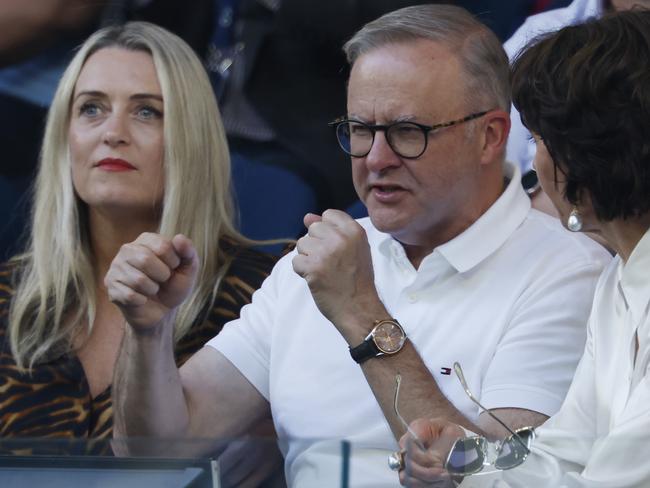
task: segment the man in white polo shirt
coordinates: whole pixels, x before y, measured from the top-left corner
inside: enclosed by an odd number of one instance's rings
[[[151,236],[141,241],[142,254],[137,261],[141,275],[120,273],[121,252],[106,278],[111,299],[120,307],[129,325],[118,364],[115,384],[116,436],[222,437],[242,435],[257,421],[271,414],[285,455],[287,479],[291,486],[335,486],[340,480],[341,461],[337,441],[346,438],[353,444],[349,467],[350,486],[398,486],[398,477],[385,463],[405,429],[392,408],[397,374],[402,375],[399,408],[407,422],[419,417],[443,416],[476,431],[496,434],[501,428],[469,402],[450,372],[454,361],[462,363],[471,389],[479,393],[481,402],[515,427],[540,424],[560,407],[584,344],[586,321],[597,276],[610,256],[590,239],[564,231],[559,222],[530,208],[530,201],[520,186],[520,170],[503,162],[510,107],[508,60],[497,38],[462,9],[447,5],[427,5],[398,10],[368,24],[344,46],[352,67],[348,85],[348,116],[332,124],[342,149],[351,155],[353,181],[370,217],[357,222],[337,209],[305,217],[308,234],[298,241],[296,251],[281,260],[241,316],[177,371],[171,355],[173,317],[195,275],[195,251],[187,239],[177,236],[167,248],[182,265],[169,271],[176,293],[135,297],[124,289],[138,291],[138,279],[154,279],[146,270],[175,260],[155,253],[166,238]]]

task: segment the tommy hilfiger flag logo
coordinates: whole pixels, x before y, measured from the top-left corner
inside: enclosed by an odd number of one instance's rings
[[[451,373],[451,368],[446,367],[442,367],[440,373],[440,374],[445,375],[450,375]]]

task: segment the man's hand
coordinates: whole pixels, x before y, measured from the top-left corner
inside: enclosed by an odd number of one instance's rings
[[[306,214],[304,221],[309,233],[298,240],[296,248],[298,253],[293,260],[293,267],[296,273],[306,280],[315,302],[322,314],[337,326],[347,323],[348,319],[358,317],[360,311],[382,308],[374,283],[374,276],[369,245],[365,231],[357,222],[344,212],[337,210],[326,210],[321,217],[313,214]]]
[[[154,233],[143,233],[134,242],[123,245],[111,264],[104,281],[108,291],[109,299],[119,307],[127,321],[136,332],[145,332],[153,330],[157,325],[172,318],[177,308],[187,297],[193,288],[198,270],[198,259],[191,241],[180,233],[170,240]]]
[[[440,418],[434,419],[417,419],[410,424],[410,429],[417,436],[416,440],[409,431],[400,438],[399,444],[404,454],[404,469],[400,471],[400,482],[403,486],[414,487],[433,487],[444,488],[453,486],[449,473],[445,470],[444,465],[450,450],[457,439],[465,436],[464,432],[458,425]]]

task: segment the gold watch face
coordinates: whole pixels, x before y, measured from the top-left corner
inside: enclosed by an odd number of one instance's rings
[[[403,346],[406,338],[403,329],[395,321],[382,321],[374,328],[372,334],[374,342],[381,352],[385,354],[392,354],[398,352]]]

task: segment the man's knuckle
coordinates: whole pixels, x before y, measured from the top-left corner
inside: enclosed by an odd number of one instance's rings
[[[166,267],[161,270],[161,278],[163,282],[167,281],[171,277],[172,273],[170,269]]]
[[[151,268],[158,260],[155,251],[148,247],[139,249],[138,253],[134,256],[135,260],[134,263],[136,263],[140,269]]]
[[[162,239],[153,243],[151,247],[154,253],[159,256],[167,254],[172,250],[172,244],[167,240]]]
[[[121,245],[119,250],[119,254],[126,254],[130,253],[133,248],[133,245],[130,243],[125,243]]]
[[[365,234],[365,230],[354,220],[346,224],[346,229],[355,237],[360,238],[364,236]]]
[[[138,288],[142,288],[146,287],[150,284],[150,280],[146,277],[142,275],[137,276],[133,278],[134,285],[138,287]]]
[[[151,232],[144,232],[142,233],[141,233],[137,240],[140,241],[150,241],[155,239],[155,238],[159,235]]]
[[[104,277],[103,281],[104,285],[108,287],[112,282],[115,271],[115,269],[113,265],[111,265],[111,266]]]
[[[132,303],[136,301],[138,295],[134,290],[130,289],[129,289],[124,292],[124,298],[127,304],[128,303]]]

